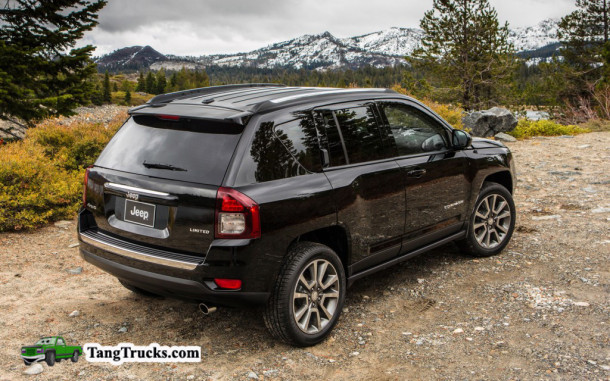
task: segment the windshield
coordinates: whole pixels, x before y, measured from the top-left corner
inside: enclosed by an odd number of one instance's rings
[[[54,345],[56,339],[54,338],[48,337],[40,339],[37,343],[36,341],[36,345]]]
[[[111,140],[98,159],[95,164],[100,167],[149,176],[205,184],[220,185],[244,127],[227,123],[198,120],[174,121],[161,120],[153,116],[136,116],[129,119]]]

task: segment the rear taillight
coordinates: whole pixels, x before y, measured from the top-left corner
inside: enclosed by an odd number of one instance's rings
[[[83,201],[83,207],[86,207],[86,200],[88,181],[89,173],[92,166],[89,166],[86,170],[84,178],[83,197],[82,195]]]
[[[233,189],[222,187],[218,189],[216,201],[215,237],[224,239],[228,238],[243,239],[251,239],[260,238],[261,234],[259,207],[254,201],[245,195]]]

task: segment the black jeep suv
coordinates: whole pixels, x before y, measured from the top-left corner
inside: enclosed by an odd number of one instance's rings
[[[386,89],[345,89],[290,87],[262,84],[209,87],[157,96],[144,105],[130,110],[130,116],[86,174],[78,228],[81,255],[87,261],[117,277],[129,290],[235,306],[252,303],[265,305],[264,321],[275,338],[300,346],[315,345],[330,333],[341,313],[347,289],[353,281],[451,241],[457,241],[463,251],[480,257],[499,253],[510,240],[515,221],[513,164],[510,151],[499,142],[471,138],[467,133],[455,129],[420,102]]]

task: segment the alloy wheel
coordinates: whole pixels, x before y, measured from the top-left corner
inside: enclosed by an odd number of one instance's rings
[[[299,276],[293,292],[293,318],[300,330],[308,334],[314,334],[320,332],[332,319],[336,312],[339,301],[340,291],[340,286],[339,277],[335,268],[330,261],[322,259],[317,259],[310,262],[303,270]]]
[[[489,195],[479,202],[475,212],[473,228],[474,230],[474,236],[479,245],[486,249],[493,249],[502,243],[509,232],[512,217],[510,207],[506,199],[501,195],[494,193]]]

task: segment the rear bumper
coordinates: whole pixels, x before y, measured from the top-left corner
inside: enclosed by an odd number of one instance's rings
[[[200,257],[193,261],[193,256],[187,256],[169,253],[124,241],[117,237],[109,236],[87,225],[86,218],[81,210],[79,217],[78,235],[80,243],[80,255],[86,261],[131,285],[155,294],[176,298],[202,301],[212,304],[238,307],[240,306],[265,303],[269,296],[269,274],[252,269],[269,269],[268,257],[256,253],[247,246],[240,248],[222,247],[211,250],[206,257]],[[224,290],[217,287],[213,278],[241,279],[243,285],[241,290]],[[238,258],[243,260],[225,260],[231,258]],[[209,257],[220,260],[211,260],[207,264]]]
[[[235,307],[254,304],[264,304],[270,295],[266,292],[218,291],[212,290],[204,284],[197,281],[170,276],[152,272],[124,265],[97,255],[88,250],[86,246],[81,243],[80,253],[83,259],[101,269],[116,277],[144,290],[160,295],[183,299],[188,299]]]

